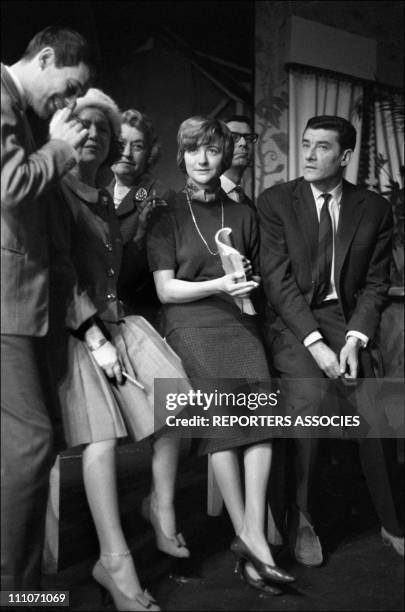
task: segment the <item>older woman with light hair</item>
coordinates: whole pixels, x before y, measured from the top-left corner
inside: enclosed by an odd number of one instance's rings
[[[181,535],[176,533],[173,500],[179,441],[161,434],[165,421],[163,395],[154,390],[154,378],[176,378],[180,391],[189,392],[190,386],[180,360],[145,319],[139,316],[124,317],[116,288],[122,250],[122,241],[112,199],[106,190],[98,188],[98,177],[104,163],[110,165],[118,158],[117,142],[121,128],[121,116],[115,103],[101,91],[91,88],[85,96],[77,100],[74,117],[88,129],[88,137],[80,152],[77,165],[64,179],[62,187],[64,207],[67,211],[70,236],[71,254],[77,278],[73,279],[66,323],[70,331],[67,335],[66,368],[59,378],[58,391],[66,440],[69,446],[83,445],[83,478],[88,501],[100,544],[100,557],[93,569],[93,578],[110,593],[118,610],[159,610],[149,592],[142,590],[120,521],[116,483],[115,448],[118,439],[130,435],[135,441],[150,437],[153,442],[152,474],[153,478],[152,492],[148,502],[149,517],[154,525],[159,548],[176,557],[188,557],[189,552]]]

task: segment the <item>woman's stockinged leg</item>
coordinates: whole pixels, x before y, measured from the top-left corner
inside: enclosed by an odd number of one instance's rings
[[[234,528],[236,534],[239,534],[243,527],[244,521],[244,505],[239,466],[237,451],[235,448],[228,450],[216,452],[211,455],[212,465],[216,480]]]
[[[160,525],[163,531],[169,538],[176,534],[176,522],[174,506],[175,485],[181,440],[181,438],[160,436],[155,438],[153,443],[152,466],[152,483],[150,501],[154,512],[158,517]]]
[[[155,531],[157,549],[172,556],[182,558],[190,556],[183,535],[177,532],[174,499],[177,468],[181,440],[174,437],[159,436],[153,440],[152,471],[152,485],[150,495],[143,500],[142,507],[142,516],[151,523]]]
[[[82,460],[84,485],[90,509],[97,533],[100,547],[100,557],[102,564],[106,568],[119,589],[128,597],[132,598],[142,590],[139,582],[131,555],[124,555],[128,550],[128,545],[125,539],[120,521],[117,490],[115,452],[116,440],[107,440],[87,445],[84,451]]]
[[[267,486],[270,470],[272,454],[272,447],[270,442],[261,443],[253,445],[245,449],[244,454],[245,480],[245,509],[243,521],[243,526],[239,534],[245,543],[260,560],[270,564],[274,566],[274,561],[272,557],[264,530]]]

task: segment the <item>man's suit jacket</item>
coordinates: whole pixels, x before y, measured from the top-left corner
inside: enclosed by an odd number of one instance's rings
[[[51,140],[37,151],[20,95],[6,67],[2,65],[1,70],[1,287],[1,333],[29,336],[44,336],[48,328],[48,254],[49,242],[46,222],[47,192],[75,163],[75,153],[71,146],[60,140]]]
[[[316,263],[319,226],[315,203],[309,183],[301,178],[268,188],[258,198],[258,208],[261,239],[261,273],[269,307],[270,327],[275,330],[290,329],[300,341],[319,327],[311,309],[311,303],[316,282]],[[361,332],[370,338],[374,338],[380,319],[380,314],[385,304],[388,288],[391,256],[392,218],[391,206],[384,198],[372,192],[343,180],[343,190],[335,249],[334,279],[338,296],[347,324],[347,329]]]
[[[234,190],[235,190],[236,184],[232,181],[223,175],[222,174],[220,178],[221,182],[221,186],[223,190],[229,198],[233,200],[247,205],[256,213],[256,208],[251,199],[247,195],[243,189],[241,193],[240,192],[238,197],[236,198],[237,195]]]

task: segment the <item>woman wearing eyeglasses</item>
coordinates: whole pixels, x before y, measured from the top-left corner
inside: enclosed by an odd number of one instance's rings
[[[158,311],[160,307],[151,273],[148,268],[145,241],[147,230],[159,208],[166,205],[175,194],[151,173],[160,157],[161,148],[152,121],[146,114],[134,109],[129,109],[122,113],[121,136],[119,141],[120,157],[112,167],[114,174],[114,181],[107,187],[113,198],[123,240],[123,256],[119,279],[119,293],[128,314],[138,314],[143,316],[158,329]]]
[[[250,262],[254,273],[258,270],[258,233],[254,211],[229,199],[221,188],[220,175],[230,167],[234,147],[232,135],[224,122],[197,115],[186,120],[179,126],[177,163],[186,176],[185,188],[177,194],[173,205],[163,213],[148,235],[148,256],[159,298],[163,304],[164,330],[167,341],[181,358],[188,377],[201,379],[205,392],[214,391],[208,379],[251,379],[268,381],[270,376],[263,346],[254,316],[242,314],[234,299],[249,296],[261,280],[256,276],[242,283],[238,274],[224,274],[214,237],[218,229],[231,227],[234,245]],[[211,454],[214,472],[236,534],[231,548],[239,560],[243,578],[255,588],[274,594],[282,592],[274,585],[292,581],[292,577],[275,565],[264,532],[264,521],[266,490],[271,461],[271,445],[267,428],[244,428],[233,427],[217,438],[211,429],[210,437],[201,439],[200,454]],[[243,455],[245,484],[244,497],[239,472],[239,454]],[[221,380],[220,390],[229,390],[229,381]]]

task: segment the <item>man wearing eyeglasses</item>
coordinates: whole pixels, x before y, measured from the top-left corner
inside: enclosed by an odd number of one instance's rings
[[[242,178],[246,168],[251,166],[253,151],[253,146],[257,139],[257,135],[252,130],[251,120],[246,115],[233,115],[224,121],[230,130],[234,140],[234,152],[231,166],[221,177],[221,184],[222,188],[231,199],[237,202],[241,202],[253,207],[254,206],[251,200],[244,191],[241,185]]]

